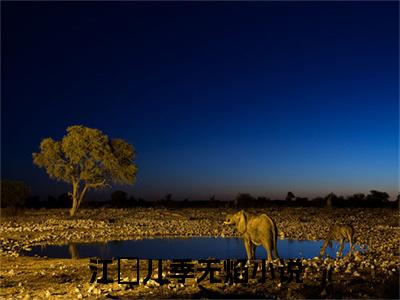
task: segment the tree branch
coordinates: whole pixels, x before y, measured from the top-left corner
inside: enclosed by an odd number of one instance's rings
[[[86,192],[88,188],[88,187],[89,186],[85,185],[80,194],[78,200],[78,207],[79,207]]]
[[[86,187],[89,188],[95,188],[99,187],[106,186],[105,182],[107,181],[105,180],[102,181],[97,183],[88,183],[85,185],[85,189]]]

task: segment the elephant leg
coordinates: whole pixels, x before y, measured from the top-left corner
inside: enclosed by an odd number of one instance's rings
[[[344,244],[344,240],[342,239],[340,239],[340,246],[339,253],[339,257],[342,257],[342,253]]]
[[[255,256],[256,248],[257,246],[254,244],[252,244],[252,258],[250,259],[255,260]]]
[[[352,240],[353,239],[349,238],[350,249],[349,250],[349,255],[352,255],[353,250],[353,246],[354,246],[352,242]]]
[[[247,255],[248,260],[251,260],[252,258],[252,247],[250,239],[248,237],[244,237],[244,242]]]
[[[272,256],[271,245],[269,245],[267,241],[264,241],[262,244],[265,249],[267,254],[267,258],[268,262],[272,262]]]
[[[320,250],[320,254],[319,257],[322,258],[323,258],[323,257],[325,253],[325,249],[323,246]]]
[[[277,239],[274,243],[274,252],[275,258],[279,258],[278,259],[280,258],[278,254],[277,247]]]
[[[249,243],[249,247],[250,255],[248,253],[248,260],[246,264],[247,265],[250,267],[254,266],[255,257],[255,253],[256,245],[250,241]],[[247,252],[247,249],[246,250]]]

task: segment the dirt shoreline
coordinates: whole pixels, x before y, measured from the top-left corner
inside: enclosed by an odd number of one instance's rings
[[[209,208],[191,209],[137,208],[133,209],[107,209],[81,210],[76,218],[69,218],[67,210],[48,210],[28,211],[14,218],[2,216],[1,220],[0,273],[0,298],[83,298],[87,297],[110,298],[201,298],[241,297],[250,298],[268,297],[281,298],[398,298],[400,229],[398,209],[339,209],[329,210],[313,208],[285,208],[249,209],[253,213],[267,213],[275,220],[278,226],[280,238],[317,240],[325,237],[329,225],[334,221],[352,223],[355,228],[357,243],[369,245],[368,251],[339,260],[325,259],[315,259],[303,260],[303,283],[281,283],[277,280],[268,280],[264,285],[253,282],[247,284],[205,284],[199,285],[189,280],[184,287],[174,283],[162,286],[153,281],[149,284],[136,286],[132,288],[126,285],[110,284],[90,284],[89,259],[51,259],[20,256],[21,251],[35,245],[64,244],[68,242],[86,242],[137,239],[150,237],[237,236],[233,229],[222,225],[225,215],[237,211],[233,209]],[[320,288],[321,271],[329,264],[333,265],[333,283],[326,288]],[[144,271],[148,266],[142,265]]]

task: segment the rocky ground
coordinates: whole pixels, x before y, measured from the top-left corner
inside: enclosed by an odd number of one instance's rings
[[[89,283],[90,275],[88,259],[53,259],[30,257],[20,255],[35,245],[64,244],[71,242],[84,242],[135,239],[150,237],[224,236],[236,236],[233,228],[221,225],[227,213],[232,213],[237,210],[215,209],[182,209],[172,210],[160,208],[137,208],[135,209],[110,209],[80,210],[76,218],[69,218],[67,210],[49,210],[27,211],[14,217],[1,216],[0,275],[0,297],[13,299],[18,298],[110,298],[212,298],[233,297],[256,298],[262,297],[287,298],[398,298],[400,261],[399,254],[400,239],[399,212],[394,209],[335,209],[331,211],[317,208],[277,208],[250,210],[254,213],[267,213],[277,222],[280,238],[299,239],[323,239],[327,232],[329,225],[334,221],[346,223],[351,222],[355,228],[357,243],[368,245],[368,251],[339,259],[320,259],[316,258],[302,261],[305,270],[302,275],[303,283],[285,283],[267,278],[267,282],[262,284],[252,281],[247,284],[197,284],[190,280],[183,286],[174,282],[161,286],[155,281],[151,281],[146,285],[132,286],[126,285]],[[329,265],[333,268],[332,283],[325,287],[321,287],[321,273]]]

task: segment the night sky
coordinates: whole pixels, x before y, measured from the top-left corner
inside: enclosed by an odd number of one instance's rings
[[[121,188],[131,194],[148,199],[158,199],[171,192],[175,199],[209,199],[214,193],[217,199],[230,199],[239,192],[282,199],[289,190],[299,196],[313,197],[331,192],[343,195],[375,189],[388,192],[392,198],[398,193],[399,89],[399,28],[399,2],[311,2],[307,3],[281,2],[208,3],[204,2],[157,3],[131,2],[108,3],[2,2],[2,129],[2,178],[27,182],[33,194],[56,195],[69,190],[70,186],[50,180],[44,170],[32,165],[32,152],[37,152],[41,139],[47,137],[61,139],[67,126],[79,124],[100,129],[111,137],[120,137],[133,144],[137,152],[138,177],[134,187]]]

